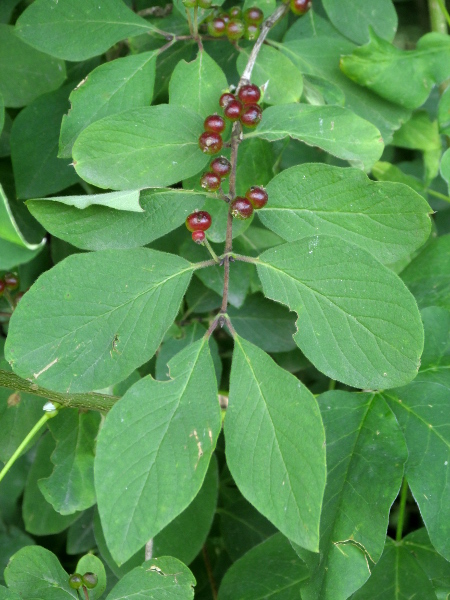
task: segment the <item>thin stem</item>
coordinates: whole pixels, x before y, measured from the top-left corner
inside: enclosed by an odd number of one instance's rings
[[[195,37],[193,25],[190,13],[188,8],[185,8],[189,27],[189,28],[191,35],[191,36]]]
[[[151,538],[147,543],[145,546],[145,559],[146,561],[151,559],[153,555],[153,538]]]
[[[336,385],[336,380],[332,379],[329,380],[328,390],[331,391],[335,389]]]
[[[406,478],[404,478],[403,481],[400,493],[400,502],[398,519],[396,533],[396,541],[399,542],[402,540],[403,529],[405,517],[406,504],[408,492],[408,484]]]
[[[432,32],[444,33],[445,35],[447,32],[447,23],[450,27],[450,14],[446,8],[444,0],[429,0],[429,9],[431,25]]]
[[[259,260],[258,258],[245,255],[242,255],[234,253],[230,253],[230,257],[237,261],[240,261],[249,263],[256,264],[260,261]]]
[[[7,301],[12,311],[16,310],[15,309],[15,305],[11,295],[8,289],[4,289],[4,297]]]
[[[205,544],[202,548],[202,554],[205,566],[207,572],[212,594],[213,600],[217,600],[218,595],[217,590],[217,586],[215,580],[208,553]]]
[[[89,595],[86,587],[83,584],[82,588],[85,598],[85,600],[89,600]]]
[[[193,26],[194,28],[194,36],[197,42],[199,49],[199,51],[203,51],[203,46],[201,38],[199,35],[198,30],[198,9],[197,5],[195,5],[194,10],[194,22]]]
[[[447,202],[450,202],[450,197],[443,194],[439,192],[429,189],[427,189],[426,192],[430,195],[443,200]]]
[[[220,260],[211,246],[209,242],[205,236],[205,238],[203,242],[204,245],[210,253],[215,263],[218,264],[220,263]]]
[[[211,260],[203,261],[199,262],[194,264],[193,266],[195,270],[212,266],[214,266],[218,264],[214,259],[209,259]]]

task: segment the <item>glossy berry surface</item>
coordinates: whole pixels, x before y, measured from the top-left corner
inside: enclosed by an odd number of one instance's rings
[[[223,142],[220,134],[213,132],[203,132],[199,138],[199,146],[202,151],[207,154],[215,154],[219,152],[222,148]]]
[[[211,216],[208,212],[204,211],[198,211],[190,214],[187,218],[185,223],[188,230],[192,232],[197,231],[206,231],[211,225],[212,220]]]
[[[223,108],[225,108],[228,104],[236,99],[234,95],[228,92],[222,94],[219,100],[219,105]]]
[[[248,41],[253,41],[257,39],[260,33],[260,29],[259,25],[253,23],[250,23],[246,24],[244,35],[245,39],[250,40]]]
[[[257,186],[252,186],[245,194],[246,198],[250,201],[255,209],[259,209],[263,207],[267,204],[268,199],[268,195],[265,189],[261,187]]]
[[[252,214],[254,209],[252,204],[247,198],[243,197],[236,197],[231,204],[231,213],[233,217],[242,220],[249,218]]]
[[[208,191],[215,191],[219,189],[221,184],[221,177],[214,172],[207,172],[202,175],[200,181],[201,187]]]
[[[86,588],[91,589],[95,588],[98,582],[98,578],[96,574],[91,572],[88,572],[83,575],[82,580],[83,584]]]
[[[224,109],[224,114],[226,118],[232,121],[238,120],[242,114],[243,108],[242,104],[238,100],[230,101]]]
[[[12,290],[16,289],[19,285],[19,278],[17,274],[13,273],[8,273],[3,276],[3,280],[7,289]]]
[[[203,242],[205,239],[205,233],[202,231],[195,231],[193,232],[192,233],[192,240],[197,243],[199,244]]]
[[[73,589],[79,589],[83,584],[82,578],[81,574],[76,573],[69,576],[69,586]]]
[[[238,93],[239,100],[245,105],[255,104],[260,100],[261,96],[261,92],[259,87],[253,84],[249,84],[241,87]]]
[[[5,285],[5,281],[4,283],[3,279],[0,279],[0,296],[2,296],[6,286]]]
[[[245,30],[245,26],[242,20],[236,19],[230,19],[226,26],[226,34],[229,40],[237,40],[243,37]]]
[[[225,178],[230,174],[231,170],[231,164],[229,160],[224,157],[219,157],[214,159],[210,164],[210,169],[221,178]]]
[[[290,8],[293,13],[297,15],[304,15],[311,7],[311,0],[290,0]]]
[[[225,128],[225,120],[219,115],[215,114],[213,115],[207,116],[204,122],[204,130],[221,134]]]
[[[243,16],[245,21],[248,23],[258,24],[262,23],[262,22],[264,18],[263,12],[257,7],[250,7],[245,11]]]
[[[208,34],[214,37],[220,37],[226,34],[226,24],[223,18],[218,17],[208,22],[207,27]]]
[[[219,15],[224,21],[226,25],[230,20],[230,18],[229,14],[225,13],[222,13]]]
[[[259,105],[249,105],[245,107],[240,117],[241,123],[247,127],[251,128],[255,127],[260,123],[262,116],[262,110]]]

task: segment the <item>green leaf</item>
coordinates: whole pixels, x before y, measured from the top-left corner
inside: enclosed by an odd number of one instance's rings
[[[7,23],[10,21],[11,15],[15,7],[21,0],[3,0],[0,6],[0,23]]]
[[[94,507],[83,512],[79,519],[70,526],[67,532],[67,537],[66,552],[70,555],[78,555],[91,550],[96,547],[96,541],[94,535],[94,524],[93,520],[95,512],[95,508]]]
[[[421,528],[407,535],[402,541],[402,546],[409,551],[426,573],[434,588],[436,593],[443,592],[446,598],[450,592],[450,563],[440,556],[431,543],[425,528]]]
[[[155,27],[126,7],[121,0],[79,0],[75,3],[71,0],[60,0],[56,3],[52,0],[37,0],[28,7],[18,19],[15,30],[18,36],[29,45],[53,56],[72,61],[81,61],[103,53],[115,43],[125,38],[149,32]]]
[[[5,109],[3,97],[1,93],[0,94],[0,133],[1,135],[4,126],[5,118]]]
[[[317,163],[300,165],[283,171],[268,184],[269,204],[257,214],[264,224],[286,240],[290,242],[315,234],[329,234],[364,248],[382,262],[388,264],[406,256],[426,242],[432,226],[429,216],[431,209],[424,199],[405,185],[393,183],[375,183],[358,169],[340,168]]]
[[[304,88],[303,92],[307,103],[314,105],[333,104],[341,106],[345,106],[345,96],[341,88],[327,80],[316,75],[308,75],[304,80]]]
[[[0,269],[5,270],[9,270],[22,264],[30,261],[40,253],[42,249],[41,245],[36,250],[29,250],[16,244],[4,240],[0,238]]]
[[[225,75],[219,65],[204,51],[199,51],[196,59],[189,63],[181,60],[174,69],[169,86],[170,105],[183,107],[197,113],[204,118],[209,115],[219,110],[218,98],[228,86]]]
[[[106,541],[113,557],[121,565],[189,505],[200,489],[221,427],[221,415],[217,397],[217,382],[206,338],[202,338],[175,356],[169,364],[172,378],[169,382],[157,382],[149,376],[136,383],[110,411],[99,435],[95,468],[95,478],[99,509]]]
[[[352,80],[372,90],[382,97],[409,109],[417,108],[425,102],[434,84],[439,84],[450,76],[450,42],[447,35],[436,33],[428,33],[419,40],[415,50],[402,50],[377,36],[375,32],[371,30],[370,37],[370,42],[364,46],[357,48],[350,54],[341,58],[340,66],[344,73]]]
[[[104,565],[99,558],[92,554],[87,554],[78,561],[75,572],[82,574],[82,575],[88,572],[96,574],[98,579],[97,584],[93,590],[89,590],[89,600],[96,600],[101,597],[106,588],[106,573]]]
[[[4,100],[5,106],[17,108],[27,105],[41,95],[57,89],[62,84],[66,77],[65,63],[35,50],[16,36],[12,26],[0,24],[0,91]]]
[[[182,563],[173,557],[162,557],[153,559],[134,569],[122,578],[108,595],[106,600],[121,600],[141,598],[160,598],[166,600],[191,600],[195,597],[193,587],[196,581],[190,570]]]
[[[0,586],[0,600],[21,600],[20,596],[13,592],[2,586]]]
[[[294,337],[297,344],[311,362],[327,376],[357,388],[382,389],[409,382],[416,376],[423,347],[423,330],[416,303],[399,278],[362,249],[330,236],[318,235],[280,246],[265,252],[260,256],[257,267],[265,295],[274,300],[287,305],[298,314],[297,326],[298,331]]]
[[[243,11],[251,7],[256,6],[260,8],[263,11],[265,18],[269,17],[276,8],[276,4],[275,0],[244,0]]]
[[[261,86],[268,83],[267,87],[264,93],[264,103],[271,105],[295,103],[299,101],[303,90],[303,79],[301,73],[289,59],[279,51],[270,46],[262,46],[261,50],[258,55],[252,74],[252,83]],[[237,68],[240,75],[242,75],[250,55],[251,47],[241,50],[237,62]]]
[[[194,278],[191,282],[185,297],[189,310],[194,313],[200,313],[209,312],[218,308],[220,308],[222,299],[220,295],[214,292],[202,284],[200,280]]]
[[[56,447],[50,459],[55,466],[51,475],[46,479],[41,479],[38,483],[40,489],[45,498],[60,514],[65,515],[84,510],[95,504],[96,500],[94,486],[94,458],[95,442],[100,422],[100,414],[93,411],[82,413],[75,409],[63,411],[58,418],[50,421],[48,426],[56,442]]]
[[[31,200],[26,203],[30,212],[49,232],[79,248],[88,250],[121,249],[143,246],[163,236],[184,223],[187,216],[195,210],[203,207],[206,198],[204,194],[182,189],[148,189],[148,190],[125,192],[115,192],[90,196],[60,197]],[[106,200],[110,206],[99,206],[102,200]],[[61,206],[70,202],[79,206]],[[135,206],[140,212],[130,212]],[[86,203],[87,208],[80,210],[82,204]]]
[[[62,116],[66,112],[68,105],[68,86],[57,91],[40,97],[22,111],[14,121],[11,133],[11,154],[18,198],[26,198],[44,196],[61,190],[79,181],[79,178],[67,159],[59,159],[57,155],[59,131]]]
[[[12,555],[19,551],[22,547],[31,546],[35,544],[34,540],[19,528],[13,525],[5,526],[0,520],[0,572],[3,573]],[[7,484],[6,480],[3,485]],[[2,597],[0,592],[0,594],[0,600]]]
[[[316,146],[339,158],[350,161],[354,165],[368,170],[380,157],[384,147],[381,135],[377,128],[347,109],[339,106],[314,106],[296,103],[269,107],[264,112],[262,122],[254,132],[245,134],[245,138],[259,137],[273,142],[289,136],[294,139],[300,140],[311,146]]]
[[[270,357],[257,347],[236,335],[231,375],[229,404],[225,420],[226,453],[228,466],[239,489],[246,498],[283,533],[296,543],[313,551],[318,551],[319,533],[319,524],[326,473],[325,458],[324,433],[319,411],[313,396],[294,376],[280,368]]]
[[[149,187],[161,187],[170,185],[196,174],[206,165],[209,157],[201,152],[198,145],[198,139],[203,130],[203,121],[200,116],[184,108],[171,105],[159,105],[130,110],[104,118],[91,124],[78,137],[73,147],[73,154],[76,171],[83,179],[99,187],[122,190]]]
[[[395,600],[415,598],[422,600],[436,600],[436,595],[426,574],[409,550],[402,544],[398,544],[388,538],[382,557],[373,570],[371,577],[364,587],[352,596],[352,600]]]
[[[450,406],[448,401],[450,384],[417,381],[407,386],[383,394],[396,416],[399,423],[403,430],[408,448],[409,455],[406,465],[405,476],[420,510],[422,517],[434,546],[446,559],[450,561],[450,506],[447,500],[450,494],[450,479],[448,475],[450,467]]]
[[[192,266],[182,258],[144,248],[119,251],[107,250],[102,252],[71,255],[41,276],[22,299],[11,320],[5,354],[17,374],[37,380],[39,384],[50,389],[78,392],[103,388],[123,380],[136,368],[151,358],[160,344],[164,334],[175,318],[192,273]],[[44,319],[45,314],[51,315],[51,319]]]
[[[439,125],[440,133],[448,135],[450,134],[450,88],[447,88],[442,95],[439,102],[438,113],[438,121]]]
[[[0,237],[1,239],[17,245],[21,248],[31,251],[41,249],[45,243],[45,238],[39,243],[31,243],[26,240],[13,213],[5,191],[0,183]]]
[[[450,310],[450,235],[446,235],[437,238],[429,243],[424,249],[406,268],[400,275],[414,296],[420,308],[424,308],[430,306],[439,306]]]
[[[402,433],[392,413],[386,404],[378,395],[368,393],[358,394],[334,390],[321,395],[318,400],[325,427],[327,444],[327,466],[328,472],[321,523],[320,555],[304,557],[313,571],[310,582],[302,591],[302,599],[307,600],[345,600],[366,581],[370,574],[371,564],[378,561],[383,551],[390,508],[400,488],[407,451]]]
[[[263,600],[269,598],[276,600],[297,600],[300,596],[300,584],[310,576],[305,564],[298,557],[287,539],[282,534],[278,533],[251,550],[236,562],[232,566],[227,572],[220,585],[218,600]]]
[[[47,502],[42,494],[38,485],[38,481],[51,475],[53,467],[50,461],[50,457],[55,448],[55,442],[51,435],[47,434],[42,437],[37,446],[36,455],[29,472],[24,495],[22,513],[26,531],[34,535],[49,535],[59,533],[68,528],[79,516],[79,514],[68,515],[64,516],[55,511],[51,505]]]
[[[442,156],[440,170],[441,168],[441,174],[443,178],[447,182],[449,191],[450,194],[450,149],[447,149]]]
[[[450,372],[450,311],[439,307],[429,307],[421,311],[421,315],[424,326],[425,334],[425,343],[419,373],[415,381],[430,381],[447,383]]]
[[[293,337],[296,331],[295,322],[295,315],[284,307],[265,298],[260,294],[249,295],[241,308],[229,307],[228,313],[238,334],[267,352],[286,352],[296,347]]]
[[[356,43],[361,44],[369,41],[369,33],[371,28],[384,39],[392,41],[396,33],[398,21],[396,11],[392,0],[372,0],[369,11],[366,0],[346,0],[346,2],[342,2],[338,0],[323,0],[323,5],[328,16],[332,24],[344,35]]]
[[[8,566],[5,571],[5,579],[10,589],[18,594],[25,600],[43,599],[48,600],[67,600],[71,598],[77,598],[76,590],[71,589],[68,582],[69,576],[62,567],[57,557],[51,551],[39,546],[28,546],[19,551],[12,557]]]
[[[73,144],[81,132],[90,124],[104,117],[142,106],[147,106],[151,103],[153,92],[157,51],[124,57],[101,65],[92,71],[74,90],[69,97],[71,108],[68,114],[63,116],[59,141],[59,157],[71,158]]]
[[[416,177],[405,173],[397,166],[388,162],[379,161],[372,168],[371,174],[377,181],[385,181],[404,184],[408,186],[418,193],[425,197],[426,197],[426,193],[424,183]]]

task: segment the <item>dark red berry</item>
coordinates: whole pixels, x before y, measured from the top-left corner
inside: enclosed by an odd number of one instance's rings
[[[224,110],[224,114],[226,118],[232,121],[235,121],[239,119],[241,115],[243,110],[243,106],[240,101],[235,99],[227,104]]]
[[[221,177],[214,172],[207,172],[202,175],[200,182],[202,187],[208,191],[215,191],[219,189],[221,184]]]
[[[202,151],[207,154],[216,154],[221,150],[223,143],[221,136],[217,133],[213,132],[203,132],[199,138],[199,146]]]
[[[247,24],[246,24],[244,36],[246,40],[252,41],[256,40],[258,37],[260,33],[260,29],[259,25],[253,23],[249,23]]]
[[[249,84],[241,87],[238,93],[239,100],[245,105],[256,104],[260,99],[261,95],[260,88],[253,84]]]
[[[249,8],[245,11],[243,16],[245,21],[248,23],[259,24],[263,21],[264,17],[263,13],[258,7],[254,6]]]
[[[238,19],[240,18],[242,13],[241,8],[242,7],[236,6],[235,6],[230,9],[229,8],[228,14],[229,14],[231,19]]]
[[[69,586],[73,589],[78,589],[82,586],[83,582],[81,574],[76,573],[69,576]]]
[[[220,37],[226,34],[226,24],[223,18],[217,17],[208,22],[207,27],[208,32],[210,36],[216,37]]]
[[[243,220],[249,218],[252,214],[254,209],[252,204],[247,198],[243,197],[236,197],[231,204],[231,213],[233,217],[239,219]]]
[[[243,37],[245,30],[245,25],[241,20],[237,19],[230,19],[226,26],[226,34],[229,40],[237,40]]]
[[[209,116],[205,118],[204,125],[205,131],[215,132],[220,134],[224,131],[225,127],[225,120],[219,115],[215,114]]]
[[[185,223],[188,230],[192,232],[197,231],[206,231],[211,225],[212,220],[210,214],[205,211],[196,211],[188,216]]]
[[[192,233],[192,240],[197,243],[199,244],[203,242],[205,239],[205,233],[202,231],[195,231],[193,232]]]
[[[227,92],[223,94],[222,94],[219,100],[219,105],[223,108],[225,108],[230,102],[235,100],[236,99],[234,95],[228,92]]]
[[[2,296],[6,286],[5,285],[5,281],[4,283],[3,279],[0,279],[0,296]]]
[[[229,160],[224,157],[219,157],[214,159],[210,164],[211,170],[221,178],[226,178],[230,174],[231,170],[231,164]]]
[[[262,110],[259,105],[253,104],[255,105],[249,105],[245,107],[240,117],[241,123],[247,127],[251,128],[255,127],[260,123],[262,116]]]
[[[268,195],[265,189],[261,187],[257,186],[252,186],[245,194],[246,198],[250,201],[255,209],[259,209],[263,207],[267,204],[268,199]]]
[[[95,588],[98,582],[98,578],[96,574],[91,572],[88,572],[83,575],[82,580],[83,584],[86,588],[91,589]]]
[[[7,273],[3,276],[3,280],[7,289],[12,290],[17,289],[19,285],[19,278],[17,274],[15,273]]]
[[[290,8],[293,13],[297,15],[304,15],[311,7],[311,0],[290,0]]]

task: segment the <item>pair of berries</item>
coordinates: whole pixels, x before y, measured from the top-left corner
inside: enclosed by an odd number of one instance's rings
[[[260,122],[262,117],[262,108],[257,104],[261,97],[261,93],[259,87],[253,84],[248,84],[241,87],[238,92],[237,97],[229,92],[223,93],[219,100],[219,104],[223,108],[225,117],[232,121],[240,120],[241,124],[247,127],[252,128],[256,127]]]
[[[220,188],[222,179],[228,177],[231,171],[231,164],[229,160],[222,156],[223,157],[218,157],[212,160],[210,164],[210,171],[203,174],[200,181],[202,187],[206,190],[211,192],[216,191]]]
[[[202,151],[207,154],[216,154],[222,149],[223,143],[221,135],[225,129],[225,120],[219,115],[215,114],[207,116],[204,122],[204,127],[205,131],[199,136],[199,146]]]
[[[196,211],[188,216],[185,222],[187,228],[192,234],[192,238],[194,242],[198,243],[202,243],[205,239],[205,231],[211,227],[212,221],[211,216],[208,212],[204,211]]]
[[[243,37],[250,41],[254,40],[259,36],[260,30],[260,25],[264,18],[263,12],[257,7],[251,7],[242,13],[241,7],[235,6],[230,9],[228,13],[222,12],[217,16],[213,17],[207,24],[208,32],[212,37],[221,37],[226,35],[230,41],[236,41]]]
[[[16,290],[19,286],[19,276],[15,273],[6,273],[0,280],[0,296],[2,296],[5,290],[11,291]]]
[[[301,16],[305,14],[311,8],[311,4],[312,4],[311,0],[285,0],[290,6],[291,11],[296,15]]]
[[[92,589],[95,588],[98,582],[98,578],[97,575],[91,572],[88,572],[81,576],[79,573],[72,574],[69,578],[69,586],[73,589],[77,590],[82,586],[88,589]]]
[[[268,199],[268,195],[265,189],[259,186],[253,186],[248,189],[244,197],[237,197],[232,201],[230,210],[233,217],[242,220],[249,218],[253,213],[253,211],[264,207],[267,203]]]

